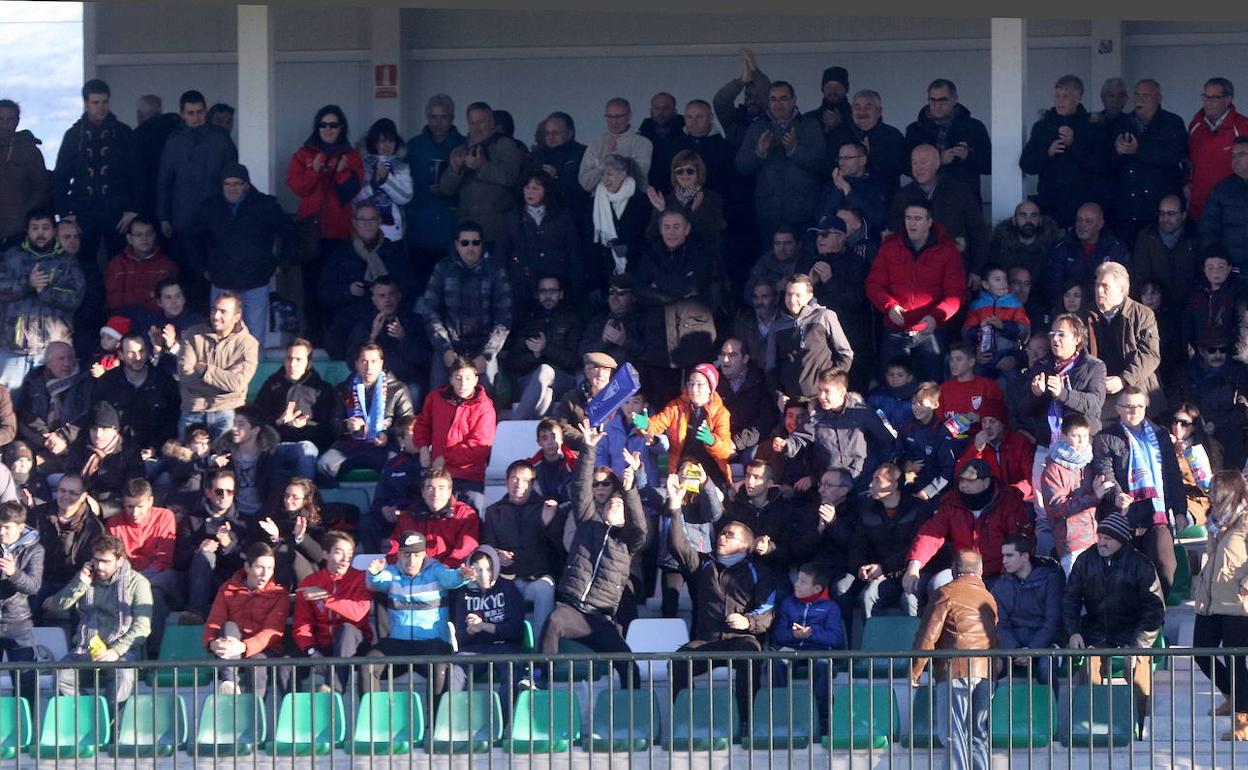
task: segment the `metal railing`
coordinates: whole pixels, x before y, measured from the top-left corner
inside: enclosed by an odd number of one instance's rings
[[[1231,721],[1209,713],[1222,698],[1200,668],[1226,662],[1226,689],[1248,687],[1230,663],[1248,654],[1248,649],[1154,649],[962,651],[871,651],[716,653],[515,655],[213,661],[7,663],[0,677],[15,675],[14,692],[0,696],[0,757],[20,767],[56,759],[62,762],[129,766],[155,756],[158,768],[240,762],[255,767],[289,763],[287,756],[309,756],[317,767],[395,766],[414,767],[508,767],[520,762],[592,767],[614,762],[652,766],[770,766],[931,767],[943,765],[948,724],[969,713],[933,686],[932,667],[989,658],[1002,674],[986,681],[994,696],[985,709],[983,738],[994,760],[1015,767],[1248,767],[1244,746],[1219,739]],[[110,683],[123,668],[137,673],[137,686],[124,703],[113,698]],[[1123,657],[1143,658],[1136,680],[1152,697],[1141,701]],[[55,698],[57,676],[77,682],[77,698]],[[909,681],[914,658],[932,659],[917,689]],[[435,666],[450,668],[445,694],[434,698]],[[1091,657],[1103,658],[1109,680],[1090,682]],[[254,673],[267,675],[268,687],[258,696],[249,684]],[[221,682],[238,679],[240,695],[222,695]],[[962,746],[971,757],[975,742],[968,732]],[[38,687],[21,678],[34,673],[45,678]],[[518,685],[532,681],[537,667],[540,690]],[[343,673],[340,692],[334,692],[335,669]],[[693,685],[675,693],[673,678]],[[627,684],[612,671],[627,666]],[[1141,720],[1148,728],[1142,740],[1135,730]]]

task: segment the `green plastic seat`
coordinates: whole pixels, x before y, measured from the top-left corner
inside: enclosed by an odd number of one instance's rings
[[[439,700],[430,743],[434,753],[486,753],[503,738],[503,718],[501,704],[497,693],[492,691],[473,690],[444,693]]]
[[[0,698],[0,760],[14,759],[19,753],[30,748],[33,735],[32,718],[30,704],[25,697],[5,696]]]
[[[99,747],[107,743],[110,737],[111,719],[108,705],[102,696],[54,696],[47,701],[41,726],[38,743],[32,746],[32,756],[42,759],[79,758],[95,757]]]
[[[341,483],[376,483],[379,479],[379,475],[378,471],[367,468],[357,468],[345,472],[339,475],[338,480]]]
[[[523,635],[523,651],[530,652],[536,649],[535,634],[533,625],[530,620],[526,619],[523,622],[524,637]]]
[[[736,742],[739,718],[735,695],[730,686],[687,688],[678,693],[672,707],[667,746],[667,751],[699,751],[727,749]]]
[[[358,754],[407,754],[413,749],[423,746],[425,734],[425,720],[423,702],[417,694],[410,690],[392,692],[373,692],[364,694],[359,705],[353,732],[353,751]]]
[[[658,740],[659,728],[657,699],[653,693],[640,688],[630,690],[610,689],[610,697],[598,697],[593,705],[588,750],[592,752],[613,752],[624,753],[645,751]]]
[[[182,696],[171,692],[135,694],[123,704],[113,742],[105,747],[113,757],[130,758],[168,757],[185,745],[188,737],[188,723],[186,703]]]
[[[195,742],[196,753],[201,756],[244,756],[250,754],[267,739],[267,720],[264,702],[251,693],[225,695],[213,693],[207,696],[200,711]]]
[[[312,366],[325,381],[328,384],[335,387],[345,380],[351,373],[351,369],[347,362],[342,360],[336,360],[320,359],[312,361]]]
[[[889,651],[910,650],[921,620],[917,617],[901,616],[874,616],[865,623],[862,634],[861,651]],[[890,658],[859,659],[853,662],[852,671],[854,677],[866,677],[873,671],[876,677],[888,677],[891,670],[893,676],[898,677],[907,676],[911,665],[910,659],[903,657],[893,657],[890,662]]]
[[[754,699],[751,735],[743,738],[742,745],[748,748],[759,750],[801,750],[819,738],[819,703],[809,683],[794,683],[793,687],[761,688]]]
[[[1133,708],[1134,699],[1131,685],[1099,685],[1076,685],[1071,696],[1070,714],[1063,714],[1063,726],[1059,733],[1060,742],[1065,746],[1085,748],[1094,745],[1098,747],[1114,746],[1118,747],[1130,745],[1133,738],[1134,727]],[[1067,702],[1060,705],[1063,711],[1068,710]]]
[[[1206,526],[1197,524],[1188,527],[1182,530],[1177,534],[1176,539],[1206,539],[1208,535]]]
[[[274,373],[283,368],[283,361],[260,361],[257,365],[257,369],[248,386],[247,397],[247,403],[254,403],[265,381]]]
[[[991,744],[993,748],[1042,748],[1052,743],[1054,716],[1056,709],[1052,688],[1043,683],[1017,683],[1011,684],[1001,683],[993,696],[990,720],[991,724]]]
[[[924,685],[913,691],[911,702],[911,721],[908,738],[909,745],[915,749],[943,748],[944,744],[938,735],[937,725],[939,724],[934,687],[930,685]]]
[[[514,754],[565,752],[581,739],[581,712],[579,702],[572,690],[562,688],[547,690],[522,690],[517,698],[512,715],[510,735],[504,746],[508,752]]]
[[[283,696],[272,738],[267,747],[268,752],[275,756],[303,756],[328,754],[344,744],[346,729],[345,711],[341,693],[318,693],[296,692]]]
[[[554,664],[552,682],[566,684],[569,680],[569,667],[571,670],[571,681],[578,682],[589,681],[591,668],[589,661],[559,661]],[[582,643],[569,639],[560,639],[558,652],[572,654],[594,654],[593,650]],[[594,679],[603,676],[610,671],[610,667],[604,662],[593,666]]]
[[[207,661],[212,659],[203,642],[203,625],[166,625],[159,649],[158,660],[185,662]],[[160,688],[202,686],[211,681],[213,672],[211,668],[203,667],[180,666],[176,668],[147,669],[144,673],[144,678],[151,686]]]
[[[1186,549],[1183,545],[1176,543],[1174,547],[1176,562],[1176,568],[1170,592],[1166,597],[1166,606],[1179,606],[1190,598],[1192,585],[1192,572],[1190,558]]]
[[[900,720],[891,687],[886,684],[871,685],[834,685],[833,690],[833,700],[829,729],[831,733],[823,738],[824,748],[882,749],[888,747],[894,736],[900,734]]]

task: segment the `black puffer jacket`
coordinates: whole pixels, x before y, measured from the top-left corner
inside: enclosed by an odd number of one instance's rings
[[[28,598],[37,593],[41,588],[44,560],[44,550],[39,541],[38,531],[27,525],[16,543],[10,546],[0,546],[0,555],[15,558],[16,570],[12,576],[0,575],[0,637],[10,638],[11,631],[30,626],[32,614]]]
[[[555,553],[561,549],[562,523],[559,516],[555,516],[550,525],[544,525],[541,519],[544,503],[542,496],[531,493],[524,503],[514,504],[507,495],[486,508],[482,526],[480,542],[513,553],[513,563],[504,569],[505,573],[524,580],[534,580],[546,575],[554,575]]]
[[[159,449],[164,442],[175,437],[180,408],[180,396],[176,382],[171,375],[154,367],[149,367],[145,381],[137,387],[133,386],[126,377],[124,367],[119,366],[107,372],[94,383],[92,396],[95,402],[106,401],[117,410],[123,429],[123,436],[133,447]]]
[[[575,221],[570,211],[548,205],[540,224],[525,210],[510,213],[506,218],[502,235],[494,249],[494,253],[506,266],[511,283],[513,300],[518,308],[526,309],[534,305],[533,293],[539,279],[547,275],[560,277],[566,299],[580,298],[584,290],[583,250]]]
[[[1147,557],[1130,546],[1124,546],[1118,553],[1108,559],[1101,557],[1096,548],[1088,549],[1077,559],[1067,580],[1063,600],[1063,620],[1067,641],[1072,634],[1080,633],[1088,646],[1116,646],[1148,648],[1154,644],[1164,622],[1165,608],[1156,571]]]
[[[917,498],[903,493],[895,515],[886,516],[882,502],[871,502],[861,514],[854,531],[848,556],[849,572],[856,574],[859,568],[868,564],[879,564],[887,577],[899,577],[907,565],[907,555],[920,526],[930,515],[932,509]]]
[[[273,196],[251,188],[235,210],[220,193],[205,200],[196,208],[187,236],[190,244],[192,264],[196,270],[209,274],[215,287],[237,291],[250,290],[266,284],[294,246],[294,224]],[[281,250],[274,249],[275,240],[280,240]],[[350,281],[344,281],[343,286],[349,286]]]
[[[1128,490],[1130,450],[1124,426],[1120,421],[1095,435],[1092,442],[1093,459],[1089,470],[1093,476],[1103,476],[1113,484],[1102,499],[1100,509],[1106,512],[1115,512],[1115,496]],[[1169,432],[1160,426],[1153,425],[1162,461],[1163,493],[1172,524],[1184,522],[1187,509],[1182,477]],[[1152,528],[1154,511],[1151,500],[1140,500],[1132,503],[1125,511],[1117,511],[1125,514],[1134,528]]]
[[[58,509],[55,501],[38,506],[30,511],[28,518],[37,527],[47,569],[43,577],[57,584],[66,584],[78,573],[91,557],[91,549],[95,541],[106,533],[101,519],[87,511],[80,512],[79,525],[76,529],[59,524],[57,520]]]
[[[969,153],[966,159],[957,158],[952,163],[942,166],[942,172],[962,181],[969,186],[978,201],[980,197],[980,176],[991,174],[991,144],[988,131],[983,123],[972,116],[970,110],[959,103],[954,109],[951,120],[945,127],[932,120],[926,107],[921,109],[915,121],[908,126],[905,133],[907,152],[911,151],[920,144],[930,144],[942,151],[956,146],[963,141],[968,145]]]
[[[263,383],[254,403],[262,411],[267,422],[275,426],[282,441],[310,440],[322,450],[327,449],[333,438],[332,416],[334,393],[332,385],[326,382],[315,369],[310,367],[299,381],[290,380],[283,368],[276,371]],[[309,416],[308,424],[302,428],[286,425],[278,425],[277,421],[285,411],[288,402],[294,402],[298,411]]]
[[[1072,413],[1081,414],[1089,420],[1091,434],[1096,435],[1101,429],[1101,418],[1105,397],[1106,370],[1103,362],[1085,352],[1065,378],[1061,394],[1057,399],[1061,405],[1060,416]],[[1048,409],[1053,397],[1047,392],[1037,397],[1028,386],[1021,390],[1021,400],[1012,404],[1013,422],[1011,428],[1027,431],[1036,441],[1039,446],[1048,446],[1051,439],[1051,431],[1048,421]],[[1055,363],[1051,354],[1041,359],[1022,374],[1021,381],[1028,383],[1038,374],[1051,375],[1055,373]]]
[[[775,400],[767,386],[763,373],[753,362],[748,362],[744,380],[740,389],[735,391],[726,377],[721,376],[717,391],[729,412],[731,432],[735,442],[743,429],[751,428],[759,432],[758,442],[769,435],[779,421],[780,416],[775,405]]]
[[[1214,186],[1206,202],[1199,225],[1201,247],[1206,247],[1220,244],[1226,248],[1233,265],[1242,271],[1248,268],[1248,180],[1232,173]]]
[[[610,615],[616,612],[625,586],[629,579],[632,557],[644,547],[647,531],[647,521],[636,487],[625,491],[625,525],[613,528],[604,522],[592,498],[592,482],[594,465],[594,449],[581,451],[572,487],[572,513],[577,523],[566,566],[555,592],[558,600],[584,613]]]
[[[856,397],[851,397],[839,412],[819,408],[787,438],[785,450],[788,459],[796,458],[804,448],[809,475],[817,479],[826,468],[837,467],[848,470],[859,488],[865,488],[871,474],[894,447],[895,439],[885,426],[876,411]]]
[[[1024,173],[1038,175],[1038,202],[1042,211],[1053,217],[1060,227],[1073,225],[1076,209],[1086,201],[1103,202],[1106,196],[1103,181],[1107,162],[1104,135],[1101,125],[1090,122],[1087,110],[1080,104],[1073,115],[1060,116],[1051,108],[1033,126],[1018,163]],[[1063,125],[1073,130],[1074,140],[1065,151],[1049,157],[1048,150]]]

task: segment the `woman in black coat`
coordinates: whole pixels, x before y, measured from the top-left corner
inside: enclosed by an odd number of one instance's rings
[[[316,494],[316,486],[309,478],[297,477],[287,482],[279,501],[269,506],[270,514],[253,519],[249,534],[249,542],[263,541],[271,545],[275,553],[274,581],[293,590],[302,580],[320,568],[325,556],[320,542],[325,533]]]
[[[593,228],[592,250],[585,271],[592,282],[586,287],[591,292],[603,292],[611,275],[625,272],[628,261],[638,259],[646,244],[646,230],[653,209],[645,191],[644,180],[637,182],[634,162],[623,156],[611,154],[601,160],[602,178],[593,194],[592,214]]]
[[[524,174],[520,183],[521,209],[508,215],[502,236],[495,246],[495,254],[507,267],[512,289],[512,298],[518,319],[534,304],[533,293],[539,279],[544,276],[558,276],[568,297],[580,297],[584,289],[584,272],[581,240],[571,213],[565,209],[556,192],[554,180],[543,170],[537,169]]]

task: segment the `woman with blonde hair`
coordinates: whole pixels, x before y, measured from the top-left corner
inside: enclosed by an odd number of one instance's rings
[[[1196,612],[1193,646],[1197,648],[1236,647],[1248,646],[1248,482],[1239,471],[1221,471],[1214,475],[1209,495],[1210,505],[1206,521],[1208,536],[1205,565],[1196,580],[1193,590]],[[1222,740],[1248,740],[1248,666],[1242,656],[1217,657],[1197,655],[1197,662],[1202,672],[1211,679],[1227,699],[1211,713],[1218,715],[1233,715],[1233,729],[1222,735]]]
[[[654,210],[647,233],[648,238],[658,238],[659,222],[664,211],[675,208],[685,210],[693,232],[706,248],[709,255],[717,262],[721,255],[723,236],[726,226],[722,198],[718,193],[705,188],[706,172],[705,163],[698,153],[691,150],[682,150],[676,154],[671,163],[671,191],[665,194],[652,187],[648,187],[646,192]]]

